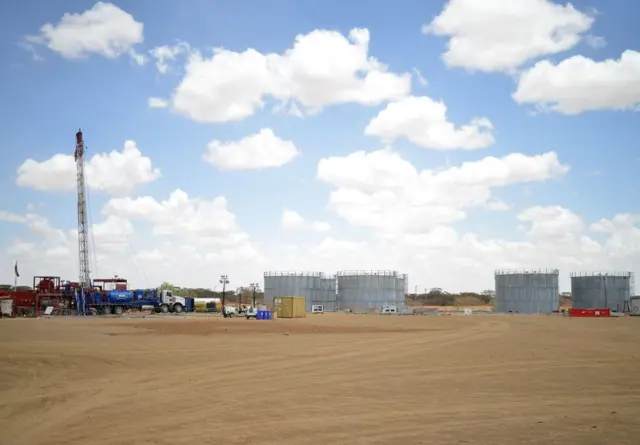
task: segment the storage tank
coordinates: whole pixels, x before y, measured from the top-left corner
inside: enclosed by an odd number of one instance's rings
[[[342,271],[337,273],[338,305],[339,309],[379,309],[385,306],[395,305],[399,309],[405,309],[405,295],[408,284],[407,274],[401,274],[396,271]]]
[[[133,296],[130,290],[113,290],[107,292],[107,298],[106,298],[109,303],[119,303],[124,304],[133,302]]]
[[[572,307],[577,309],[608,308],[616,311],[618,303],[622,303],[631,299],[632,295],[632,290],[633,272],[612,272],[608,273],[598,272],[580,272],[571,274]]]
[[[274,307],[274,297],[290,297],[292,296],[305,297],[307,308],[310,313],[312,304],[323,304],[318,301],[324,301],[325,297],[322,288],[323,284],[322,281],[325,277],[322,272],[304,271],[269,271],[264,273],[264,304],[270,307]]]
[[[336,276],[326,276],[321,278],[320,285],[321,286],[320,299],[312,301],[312,305],[322,305],[325,312],[335,311],[338,309],[337,302],[337,297]]]
[[[536,270],[496,270],[495,275],[496,307],[496,312],[506,313],[510,312],[526,314],[534,314],[551,313],[559,308],[559,271],[555,269],[538,269]]]

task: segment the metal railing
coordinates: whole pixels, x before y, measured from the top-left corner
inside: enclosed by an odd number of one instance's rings
[[[346,271],[338,271],[337,274],[338,277],[351,276],[389,276],[403,278],[401,277],[406,277],[406,274],[404,275],[396,271],[390,270],[348,270]]]
[[[602,277],[606,276],[619,277],[633,277],[633,273],[628,271],[593,271],[591,272],[571,272],[569,277]]]
[[[312,277],[317,277],[324,278],[325,276],[324,272],[308,271],[264,271],[264,277],[270,277],[289,276]]]
[[[544,269],[501,269],[495,270],[494,275],[498,276],[503,275],[527,275],[536,274],[555,275],[559,275],[559,269]]]

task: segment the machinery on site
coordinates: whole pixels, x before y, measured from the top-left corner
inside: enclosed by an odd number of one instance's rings
[[[62,281],[60,277],[44,276],[34,276],[32,289],[22,290],[15,287],[11,290],[0,290],[4,316],[37,316],[42,314],[55,315],[122,314],[125,310],[150,308],[161,313],[190,311],[194,309],[193,299],[174,295],[172,291],[157,289],[129,290],[126,279],[116,277],[91,280],[89,237],[84,160],[86,150],[82,130],[77,130],[74,157],[76,164],[79,277],[78,282]],[[18,272],[16,263],[16,278]]]
[[[257,308],[247,305],[241,305],[240,307],[232,306],[225,306],[223,309],[223,316],[226,318],[232,318],[238,316],[243,316],[248,319],[257,317]]]
[[[173,313],[192,312],[194,308],[194,299],[173,294],[173,291],[165,289],[143,289],[131,290],[127,289],[127,281],[120,278],[94,280],[92,289],[85,293],[85,306],[90,311],[105,314],[122,314],[125,310],[135,309],[139,310],[150,309],[162,313]]]
[[[258,310],[256,307],[252,306],[250,306],[245,312],[244,314],[247,320],[252,318],[257,319]]]
[[[79,285],[85,289],[90,287],[90,267],[88,241],[87,206],[86,197],[86,188],[84,172],[84,162],[85,146],[82,132],[80,128],[76,134],[76,147],[74,157],[76,162],[77,182],[77,207],[78,229],[79,265]]]
[[[143,289],[129,290],[127,284],[127,280],[122,278],[95,279],[89,289],[82,288],[78,282],[62,281],[59,277],[40,276],[34,277],[32,290],[20,291],[0,291],[0,298],[4,307],[3,316],[74,315],[114,314],[119,315],[128,310],[143,310],[148,309],[161,313],[178,313],[194,311],[194,299],[175,295],[171,290],[161,289]],[[4,301],[11,300],[11,305]]]
[[[50,307],[53,314],[69,315],[76,312],[75,299],[75,292],[61,285],[60,277],[48,276],[35,276],[33,279],[33,287],[22,289],[4,290],[0,291],[0,299],[5,307],[4,316],[38,316],[45,312],[46,308]],[[11,304],[6,302],[11,299]],[[77,282],[72,284],[77,286]]]

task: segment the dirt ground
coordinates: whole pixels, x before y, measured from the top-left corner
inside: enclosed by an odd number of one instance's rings
[[[474,315],[470,316],[401,316],[322,314],[296,320],[263,321],[238,319],[168,317],[164,319],[61,318],[0,320],[0,445],[248,444],[311,445],[355,444],[555,444],[640,444],[640,352],[637,340],[640,318],[598,319],[571,319],[559,316]]]

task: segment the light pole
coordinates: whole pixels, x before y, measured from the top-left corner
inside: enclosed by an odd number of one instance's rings
[[[225,311],[225,299],[226,285],[229,284],[228,275],[221,275],[219,282],[222,284],[222,309],[223,317],[227,318],[226,317],[227,315]]]
[[[250,285],[253,291],[253,306],[255,309],[256,305],[256,292],[261,290],[260,289],[259,283],[255,282],[253,283],[250,284]]]

